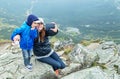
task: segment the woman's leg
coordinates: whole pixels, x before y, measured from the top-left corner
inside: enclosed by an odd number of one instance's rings
[[[52,66],[54,70],[56,70],[61,67],[61,64],[57,61],[54,59],[50,57],[44,57],[46,58],[36,59],[41,62],[46,63]]]
[[[64,63],[56,53],[57,52],[53,52],[53,53],[50,57],[54,59],[54,61],[55,59],[57,63],[58,62],[60,64],[62,65],[57,69],[61,69],[65,68],[65,64]]]

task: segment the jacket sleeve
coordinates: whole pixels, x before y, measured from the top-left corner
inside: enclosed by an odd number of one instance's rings
[[[53,31],[49,29],[50,30],[46,30],[46,35],[49,36],[53,36],[57,34],[58,33],[58,29],[57,32],[53,32]]]
[[[37,37],[37,29],[33,29],[35,30],[30,30],[30,36],[33,40],[34,39]]]
[[[45,25],[46,33],[47,36],[53,36],[57,34],[58,33],[58,29],[57,32],[52,31],[51,28],[55,28],[55,24],[51,23],[49,23]]]
[[[21,26],[20,28],[16,28],[13,32],[11,36],[11,40],[13,40],[14,36],[18,35],[19,33],[19,35],[23,32],[25,28]]]

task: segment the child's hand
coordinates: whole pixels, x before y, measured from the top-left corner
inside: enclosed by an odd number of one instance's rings
[[[37,28],[37,26],[33,26],[35,27],[31,27],[31,30],[33,30]]]
[[[20,35],[16,35],[13,39],[15,43],[15,41],[20,41]]]
[[[15,43],[13,40],[12,45],[19,45],[19,41],[15,41]]]
[[[20,35],[16,35],[13,39],[12,45],[18,45],[20,40]]]
[[[36,27],[32,27],[31,30],[34,30],[35,28]]]
[[[36,23],[34,25],[34,22],[31,26],[31,30],[33,30],[40,24]]]

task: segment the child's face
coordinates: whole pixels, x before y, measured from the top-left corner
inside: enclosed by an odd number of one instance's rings
[[[44,25],[43,23],[39,23],[37,27],[37,28],[39,32],[43,29]]]
[[[34,22],[33,22],[31,26],[32,27],[38,27],[40,25],[38,23]]]

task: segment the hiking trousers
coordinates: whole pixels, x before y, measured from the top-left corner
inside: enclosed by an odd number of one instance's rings
[[[62,69],[65,68],[65,65],[58,55],[57,56],[56,52],[54,52],[48,57],[37,59],[37,60],[41,62],[46,63],[52,66],[54,70],[54,71],[58,69]]]

